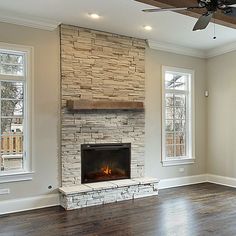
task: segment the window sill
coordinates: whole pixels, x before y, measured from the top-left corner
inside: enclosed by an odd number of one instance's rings
[[[162,164],[164,167],[168,166],[172,166],[183,165],[194,164],[195,162],[195,158],[183,158],[181,159],[176,159],[168,160],[164,160],[163,159]]]
[[[0,183],[16,182],[23,181],[28,181],[33,179],[33,176],[34,172],[9,172],[5,173],[1,173],[0,176]]]

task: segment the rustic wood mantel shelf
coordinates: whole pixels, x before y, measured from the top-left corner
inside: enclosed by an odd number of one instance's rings
[[[125,101],[93,101],[85,100],[79,99],[81,100],[67,100],[67,108],[72,111],[87,110],[144,110],[144,104],[143,102]]]

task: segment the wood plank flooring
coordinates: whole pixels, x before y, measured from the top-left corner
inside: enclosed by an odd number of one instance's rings
[[[26,212],[0,216],[0,236],[66,236],[74,235],[78,236],[83,235],[93,236],[108,235],[127,236],[131,235],[144,236],[206,236],[210,235],[219,236],[236,236],[236,189],[231,188],[208,183],[189,186],[174,188],[166,190],[161,190],[159,196],[142,199],[86,208],[72,211],[65,211],[60,207],[54,207]]]

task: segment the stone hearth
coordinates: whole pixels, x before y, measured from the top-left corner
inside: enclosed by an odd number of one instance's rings
[[[100,205],[108,203],[112,203],[126,200],[130,200],[140,198],[154,196],[158,196],[158,180],[154,178],[137,178],[133,179],[121,180],[105,182],[86,184],[70,187],[64,187],[60,188],[61,195],[60,198],[61,205],[67,210],[82,208],[96,205]]]

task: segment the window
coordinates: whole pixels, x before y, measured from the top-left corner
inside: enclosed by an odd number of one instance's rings
[[[30,141],[30,115],[29,97],[30,93],[29,88],[30,88],[29,83],[30,70],[29,63],[31,52],[30,48],[23,48],[21,51],[18,47],[4,44],[0,44],[0,140],[0,182],[4,182],[7,175],[17,175],[22,177],[22,173],[27,173],[31,171],[30,148],[29,149]],[[11,177],[12,181],[16,181],[16,179]]]
[[[194,72],[190,70],[183,69],[170,67],[163,67],[162,92],[162,161],[164,166],[182,164],[194,163],[194,95],[194,91],[193,87],[194,83]]]

